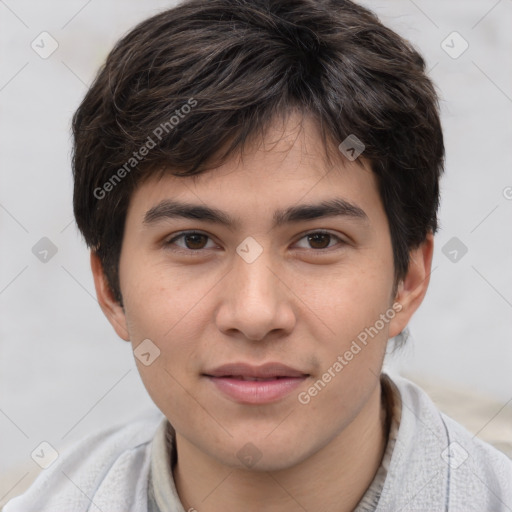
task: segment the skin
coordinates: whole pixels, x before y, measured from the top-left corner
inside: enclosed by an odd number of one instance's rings
[[[148,338],[160,349],[160,356],[148,367],[135,360],[147,391],[175,429],[178,459],[173,478],[185,509],[193,507],[200,512],[247,510],[279,512],[301,510],[352,511],[373,479],[385,449],[384,417],[379,377],[388,340],[402,331],[422,301],[428,286],[433,247],[432,234],[412,254],[408,273],[392,297],[394,268],[389,228],[374,175],[363,158],[364,167],[346,160],[327,170],[322,157],[322,145],[314,124],[306,120],[300,129],[294,113],[283,124],[273,123],[261,144],[254,144],[243,155],[197,177],[149,179],[135,191],[129,205],[120,260],[120,284],[124,307],[119,306],[108,287],[98,258],[92,252],[91,262],[99,304],[120,337],[136,346]],[[299,388],[277,402],[263,405],[240,404],[224,396],[201,374],[206,370],[236,360],[258,365],[271,361],[280,362],[310,375]],[[369,219],[365,222],[347,217],[328,217],[291,223],[272,229],[273,211],[292,206],[314,203],[340,197],[362,208]],[[217,208],[240,221],[234,230],[202,220],[163,219],[150,225],[143,224],[146,212],[167,198]],[[366,328],[373,325],[396,301],[402,308],[306,406],[297,401],[298,392],[307,391]],[[236,253],[237,246],[250,235],[264,250],[250,265]],[[253,467],[244,466],[236,453],[250,441],[262,456]],[[165,244],[185,230],[200,230],[206,238],[181,239]],[[335,236],[322,238],[314,244],[305,235],[322,229]],[[200,248],[192,255],[188,247]]]

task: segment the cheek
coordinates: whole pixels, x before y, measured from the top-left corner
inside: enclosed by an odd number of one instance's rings
[[[208,316],[210,294],[215,292],[215,284],[219,279],[214,280],[211,276],[193,277],[185,273],[171,272],[156,265],[152,271],[124,273],[132,279],[125,279],[126,289],[132,290],[130,296],[125,298],[125,310],[130,337],[134,350],[145,339],[151,340],[160,352],[154,363],[149,368],[137,361],[138,367],[144,383],[154,400],[158,403],[158,398],[155,394],[169,397],[178,390],[180,382],[184,385],[197,368],[202,354],[201,341],[204,337],[205,320]]]
[[[390,293],[392,289],[392,266],[384,261],[368,261],[362,256],[357,264],[349,265],[336,269],[328,273],[324,272],[297,279],[291,282],[303,282],[299,296],[314,315],[320,323],[327,327],[326,332],[330,332],[334,344],[341,348],[340,344],[348,343],[367,327],[372,326],[390,307]]]
[[[150,267],[142,265],[130,273],[130,278],[125,280],[126,288],[132,291],[130,297],[126,299],[127,313],[131,320],[130,324],[135,331],[145,336],[153,335],[155,338],[163,340],[169,336],[184,323],[190,323],[190,318],[197,314],[196,310],[201,309],[201,305],[210,293],[215,293],[215,286],[220,277],[203,272],[198,276],[198,268],[180,269],[170,268],[161,264],[157,264]]]
[[[150,339],[159,350],[159,354],[152,364],[147,366],[136,360],[139,372],[144,385],[155,404],[177,425],[181,425],[197,406],[193,400],[195,379],[203,351],[201,341],[204,337],[203,332],[206,300],[204,291],[199,286],[187,287],[170,279],[167,281],[162,278],[154,281],[154,286],[138,287],[140,293],[127,304],[127,318],[129,318],[130,334],[134,350],[143,339]]]
[[[319,373],[305,392],[311,397],[310,408],[327,422],[334,403],[338,407],[341,415],[349,419],[355,415],[373,391],[378,380],[388,340],[388,331],[395,314],[389,303],[389,297],[392,281],[382,276],[388,276],[388,272],[376,265],[373,272],[364,271],[332,276],[329,283],[319,283],[318,294],[312,289],[310,308],[317,312],[322,324],[328,325],[329,335],[317,338],[314,350],[320,361]],[[322,299],[320,291],[325,294]]]

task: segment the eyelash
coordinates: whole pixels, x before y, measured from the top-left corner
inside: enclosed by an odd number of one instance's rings
[[[309,236],[319,234],[329,236],[337,241],[341,245],[347,245],[347,242],[342,239],[338,236],[328,231],[322,230],[315,230],[313,231],[307,232],[301,235],[295,243]],[[165,242],[165,246],[171,246],[178,240],[191,235],[202,235],[208,238],[208,240],[213,240],[210,236],[200,231],[184,231],[179,233],[171,239]],[[173,251],[190,255],[198,254],[207,250],[206,248],[198,249],[178,248],[180,249],[172,249]],[[336,246],[319,249],[305,249],[315,253],[319,253],[331,250]]]

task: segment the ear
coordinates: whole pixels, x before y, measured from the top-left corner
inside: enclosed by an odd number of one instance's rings
[[[130,341],[127,325],[125,313],[119,302],[115,298],[103,271],[103,267],[99,258],[95,252],[91,250],[90,259],[91,267],[93,275],[98,302],[103,312],[111,324],[118,335],[125,341]]]
[[[405,329],[411,318],[422,302],[427,291],[430,279],[432,258],[433,254],[434,238],[432,232],[428,232],[425,240],[417,249],[411,250],[410,255],[409,268],[406,276],[399,284],[395,300],[397,315],[390,321],[389,334],[390,338],[396,336]]]

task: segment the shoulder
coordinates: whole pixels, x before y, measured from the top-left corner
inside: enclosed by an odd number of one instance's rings
[[[467,503],[469,497],[471,497],[482,506],[487,506],[489,510],[503,511],[512,509],[512,460],[491,445],[479,439],[465,428],[447,415],[440,413],[447,435],[446,446],[443,456],[450,469],[450,498],[456,511],[458,503]]]
[[[392,380],[400,395],[402,406],[399,430],[390,465],[388,476],[381,500],[411,510],[424,510],[429,502],[432,510],[449,511],[512,510],[512,461],[492,446],[480,440],[461,425],[446,415],[439,411],[425,391],[405,378],[393,376]]]
[[[79,512],[89,510],[92,503],[99,509],[108,510],[112,512],[129,510],[138,511],[145,510],[147,495],[147,479],[150,463],[151,442],[156,431],[165,418],[159,410],[152,409],[142,414],[129,424],[112,426],[90,435],[75,443],[62,453],[54,463],[40,474],[28,490],[5,505],[3,512],[47,512],[64,509],[68,512]]]

